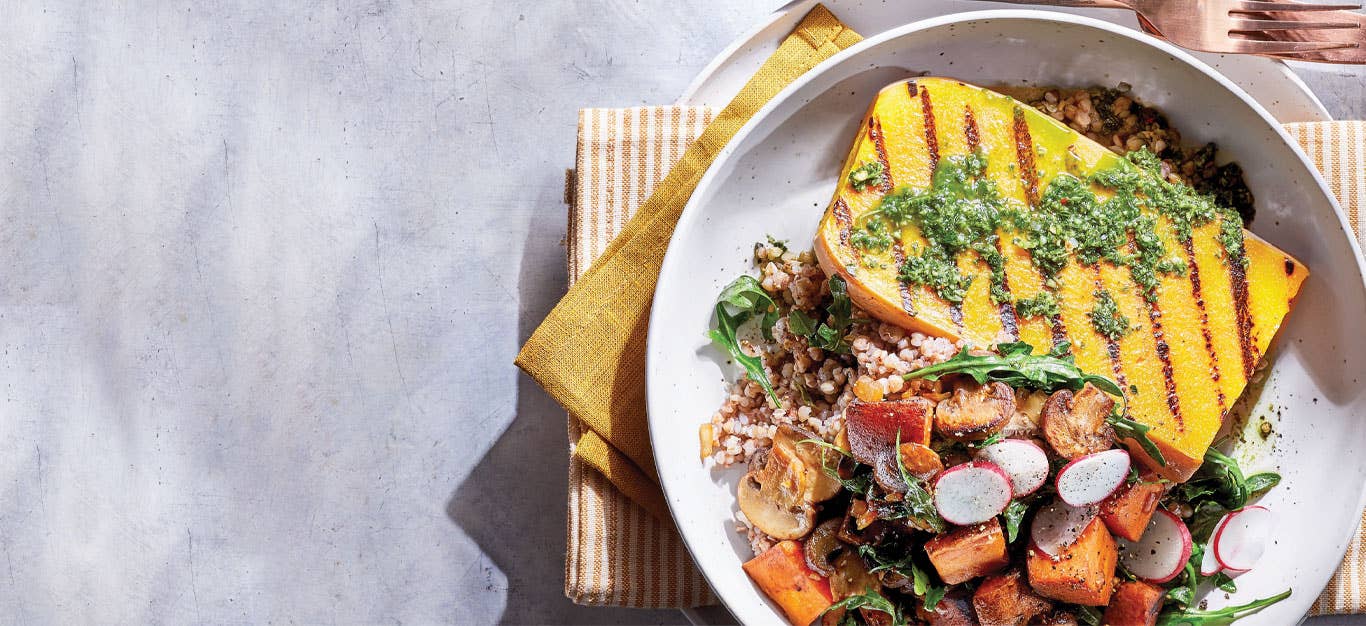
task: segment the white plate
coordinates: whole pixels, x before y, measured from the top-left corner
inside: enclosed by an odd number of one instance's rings
[[[1274,451],[1245,460],[1252,471],[1277,466],[1285,480],[1264,502],[1280,514],[1281,530],[1258,568],[1238,580],[1239,593],[1227,601],[1222,593],[1209,596],[1212,607],[1295,588],[1295,595],[1245,623],[1283,625],[1300,619],[1334,571],[1359,520],[1361,487],[1366,477],[1366,393],[1358,378],[1366,368],[1366,342],[1358,331],[1366,296],[1358,250],[1346,231],[1346,222],[1318,174],[1266,110],[1222,76],[1177,49],[1104,22],[1050,12],[1000,11],[931,19],[886,32],[840,54],[804,76],[764,107],[720,155],[685,208],[663,265],[649,328],[647,379],[650,432],[663,489],[683,537],[699,567],[734,615],[745,624],[784,623],[739,567],[750,555],[746,539],[734,531],[734,485],[739,471],[712,472],[698,460],[697,429],[723,400],[722,379],[736,375],[704,337],[716,293],[736,275],[749,270],[753,242],[767,234],[810,242],[862,114],[879,88],[908,74],[905,66],[978,83],[1092,84],[1107,78],[1131,82],[1138,96],[1162,109],[1190,142],[1219,141],[1225,157],[1239,161],[1257,198],[1258,215],[1252,230],[1306,262],[1312,272],[1281,335],[1269,379],[1255,414],[1269,414],[1280,436]]]
[[[817,4],[823,4],[852,29],[866,37],[871,37],[910,22],[958,12],[1004,7],[1009,5],[971,0],[795,0],[776,11],[761,24],[738,38],[701,71],[677,102],[687,105],[725,106],[797,23]],[[1327,121],[1332,117],[1305,83],[1282,61],[1255,56],[1191,53],[1241,87],[1281,122]],[[1132,12],[1110,9],[1053,8],[1049,10],[1091,17],[1124,26],[1138,32],[1138,23]]]

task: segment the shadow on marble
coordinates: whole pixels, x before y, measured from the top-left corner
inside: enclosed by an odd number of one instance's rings
[[[505,605],[501,616],[486,615],[490,624],[687,624],[680,611],[575,606],[564,594],[564,565],[566,533],[568,448],[566,444],[565,413],[533,380],[519,372],[515,418],[453,494],[446,506],[447,516],[474,541],[506,577]],[[548,255],[534,253],[544,245],[556,246],[562,230],[535,226],[524,245],[518,295],[520,300],[518,340],[520,346],[563,294],[567,280],[564,271],[549,271],[535,264]]]

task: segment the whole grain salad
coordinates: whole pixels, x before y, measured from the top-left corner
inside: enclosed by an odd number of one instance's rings
[[[1255,500],[1281,480],[1275,472],[1247,473],[1216,439],[1228,411],[1254,377],[1308,269],[1243,229],[1253,215],[1253,199],[1236,164],[1217,164],[1214,144],[1189,149],[1162,115],[1120,88],[1010,90],[1011,96],[946,79],[916,78],[880,91],[864,120],[810,251],[770,237],[754,246],[757,273],[738,276],[718,296],[711,339],[742,372],[700,435],[703,460],[718,467],[745,464],[737,489],[737,522],[755,554],[743,567],[755,584],[794,625],[1225,625],[1286,598],[1292,590],[1232,606],[1211,609],[1202,598],[1212,590],[1236,593],[1238,576],[1254,569],[1267,545],[1275,514]]]

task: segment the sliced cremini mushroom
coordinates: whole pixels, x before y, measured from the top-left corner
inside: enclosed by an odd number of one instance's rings
[[[882,586],[878,577],[871,573],[862,558],[852,551],[845,551],[834,560],[834,572],[829,579],[831,594],[838,601],[850,596],[870,591],[882,593]],[[886,615],[877,611],[860,611],[860,615],[868,625],[890,624],[891,622],[881,622],[877,615]]]
[[[1045,439],[1057,454],[1070,460],[1089,454],[1110,449],[1114,442],[1113,430],[1106,421],[1115,404],[1114,398],[1088,383],[1077,393],[1065,388],[1053,393],[1045,404],[1042,413],[1042,430]]]
[[[874,479],[887,492],[905,493],[908,489],[899,472],[904,467],[908,476],[921,481],[929,481],[945,468],[939,455],[927,446],[915,443],[902,443],[900,449],[901,468],[897,466],[897,453],[889,449],[879,455],[878,462],[874,467]]]
[[[785,424],[778,427],[773,439],[773,447],[785,449],[802,461],[806,469],[807,500],[813,502],[822,502],[839,494],[842,484],[829,474],[825,468],[837,469],[843,457],[839,452],[810,441],[821,441],[820,437],[802,428]]]
[[[939,402],[935,408],[935,427],[943,436],[956,440],[981,440],[1001,430],[1016,410],[1015,396],[1010,387],[1000,382],[992,382],[982,385],[969,380],[955,386],[951,396]]]
[[[1025,439],[1037,437],[1040,432],[1043,407],[1049,398],[1048,394],[1040,391],[1024,389],[1015,389],[1016,409],[1000,433],[1005,437]]]
[[[814,571],[829,578],[835,570],[831,557],[837,557],[846,545],[837,538],[843,521],[842,518],[834,518],[819,524],[806,540],[804,546],[804,554],[807,565]]]
[[[749,472],[740,481],[737,496],[739,507],[753,527],[777,539],[798,539],[810,532],[815,522],[815,506],[806,499],[808,471],[802,461],[786,449],[776,447],[751,457]]]

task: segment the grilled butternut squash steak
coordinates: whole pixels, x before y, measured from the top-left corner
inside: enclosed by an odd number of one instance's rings
[[[816,252],[825,273],[844,277],[852,300],[876,318],[909,328],[982,345],[1023,339],[1041,351],[1060,341],[1070,342],[1080,368],[1115,378],[1126,391],[1130,417],[1153,427],[1149,434],[1168,462],[1159,468],[1133,440],[1125,445],[1168,479],[1185,480],[1197,469],[1225,414],[1240,394],[1289,310],[1308,271],[1300,262],[1243,229],[1238,215],[1183,186],[1163,180],[1158,159],[1146,151],[1121,157],[1032,108],[1005,96],[950,79],[920,78],[885,87],[873,103],[842,172],[841,184],[817,231]]]

